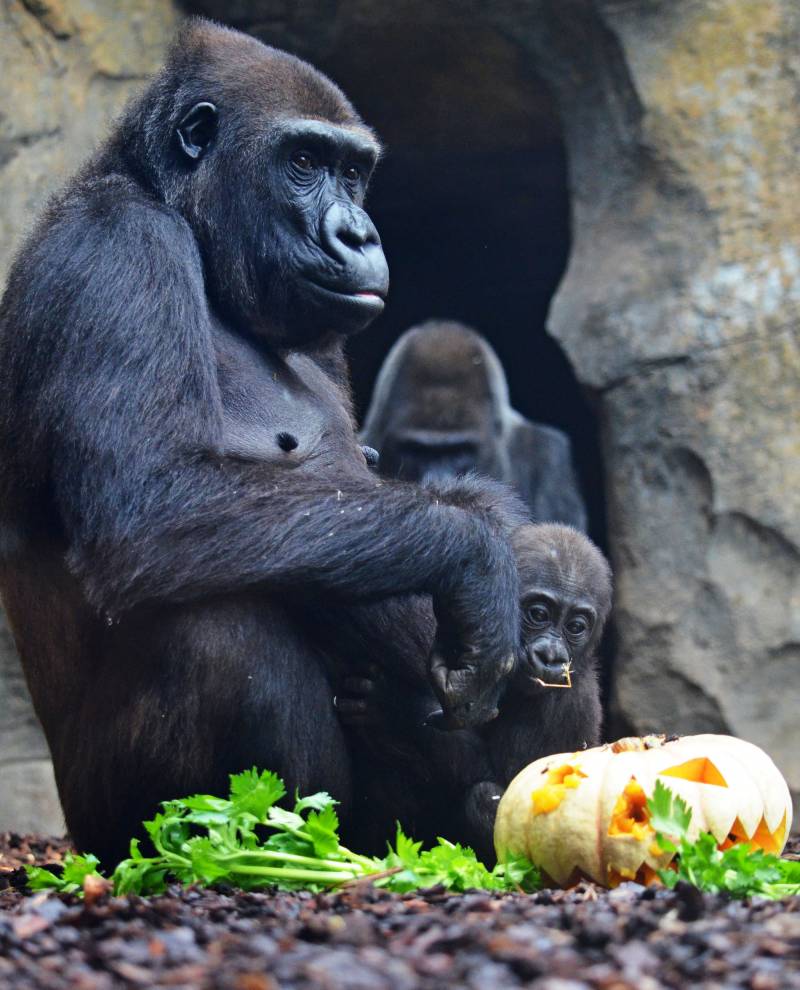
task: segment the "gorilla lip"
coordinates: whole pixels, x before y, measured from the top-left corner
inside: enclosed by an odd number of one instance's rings
[[[364,289],[351,292],[343,291],[330,287],[324,285],[311,279],[306,279],[307,284],[311,286],[320,293],[337,299],[353,301],[383,308],[385,301],[385,293],[377,289]]]

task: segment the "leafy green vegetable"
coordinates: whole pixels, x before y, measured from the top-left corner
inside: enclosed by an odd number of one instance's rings
[[[317,891],[334,888],[351,881],[373,878],[375,884],[397,892],[440,884],[453,892],[474,888],[493,890],[537,889],[541,885],[537,869],[525,860],[514,860],[489,872],[469,848],[440,839],[433,848],[425,851],[398,828],[395,845],[383,859],[358,855],[340,844],[334,799],[324,791],[304,798],[296,797],[292,811],[276,804],[287,794],[282,780],[273,773],[254,769],[231,776],[228,799],[205,794],[162,803],[162,811],[143,825],[156,854],[144,856],[137,838],[131,841],[129,858],[121,862],[110,877],[115,894],[150,894],[162,892],[170,880],[207,885],[223,881],[247,890],[275,886],[285,890],[306,889]],[[99,877],[96,857],[67,854],[62,876],[40,868],[28,869],[29,885],[36,890],[51,889],[68,893],[81,893],[86,876]]]
[[[65,893],[82,893],[85,876],[97,874],[98,859],[92,855],[83,856],[69,852],[65,856],[62,871],[60,877],[45,868],[27,867],[28,886],[35,891],[51,889],[56,889]]]
[[[656,832],[656,842],[663,851],[676,854],[670,868],[658,872],[664,885],[672,888],[681,880],[710,893],[726,892],[735,897],[762,896],[775,899],[800,893],[800,864],[751,847],[747,844],[738,844],[721,851],[713,834],[701,832],[694,841],[689,838],[691,811],[684,800],[672,792],[660,781],[656,781],[653,796],[646,802],[650,815],[650,823]]]
[[[377,884],[397,892],[401,892],[440,884],[450,891],[459,892],[471,889],[500,890],[523,890],[531,892],[541,888],[541,877],[537,868],[525,859],[519,858],[497,865],[491,872],[478,860],[470,848],[440,838],[432,849],[423,851],[420,843],[409,839],[398,826],[395,845],[383,862],[386,870],[397,869],[396,873]]]

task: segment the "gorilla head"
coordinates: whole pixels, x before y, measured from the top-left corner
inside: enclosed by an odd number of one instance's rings
[[[280,346],[302,347],[329,333],[349,333],[363,328],[382,311],[388,287],[388,271],[377,231],[362,206],[368,182],[380,152],[380,146],[338,87],[302,60],[200,19],[189,23],[172,49],[165,70],[126,115],[111,155],[123,154],[162,201],[179,210],[192,226],[203,256],[207,291],[214,307],[225,321],[265,336]]]
[[[459,476],[473,470],[490,477],[503,478],[507,472],[502,462],[506,447],[501,441],[509,418],[516,415],[510,409],[505,375],[495,353],[481,336],[457,322],[431,320],[407,331],[394,346],[380,371],[362,435],[366,443],[380,451],[382,473],[416,481],[426,478]]]
[[[536,693],[550,687],[568,686],[574,673],[579,679],[592,668],[595,651],[611,607],[611,572],[605,557],[590,540],[570,527],[554,524],[521,527],[513,536],[520,579],[520,602],[522,618],[522,660],[514,683],[526,693]]]

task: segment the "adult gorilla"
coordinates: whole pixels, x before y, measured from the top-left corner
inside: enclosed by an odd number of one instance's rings
[[[275,769],[302,790],[325,787],[347,802],[350,768],[323,664],[352,660],[346,636],[355,635],[368,653],[400,662],[418,619],[413,593],[432,594],[439,621],[439,644],[431,660],[431,681],[453,725],[478,724],[495,714],[501,677],[510,670],[518,630],[517,579],[502,493],[472,483],[431,490],[380,481],[371,474],[354,431],[342,348],[345,335],[363,328],[382,310],[389,277],[377,234],[361,203],[380,147],[340,91],[310,66],[241,34],[202,21],[189,23],[154,82],[128,109],[104,146],[55,200],[15,263],[0,313],[1,588],[36,707],[47,734],[68,826],[77,845],[113,860],[157,801],[182,793],[225,787],[227,773],[254,764]],[[315,615],[335,610],[341,636],[322,643]]]
[[[380,371],[362,434],[363,441],[380,452],[380,470],[385,476],[415,480],[458,477],[473,470],[511,485],[525,501],[532,516],[538,522],[563,522],[585,531],[586,511],[573,468],[569,438],[560,430],[526,420],[510,406],[506,377],[494,351],[480,334],[457,322],[432,320],[408,330],[393,347]]]

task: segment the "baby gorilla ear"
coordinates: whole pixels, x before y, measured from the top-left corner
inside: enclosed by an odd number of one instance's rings
[[[218,112],[216,107],[208,102],[200,102],[191,108],[178,124],[177,135],[180,146],[185,155],[195,161],[199,160],[208,148],[216,135]]]

